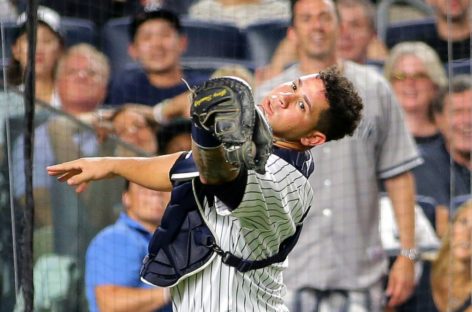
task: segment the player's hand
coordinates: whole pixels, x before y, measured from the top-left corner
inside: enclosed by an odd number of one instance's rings
[[[414,262],[407,258],[402,256],[398,256],[395,261],[390,271],[386,294],[390,298],[387,303],[388,307],[394,307],[405,302],[411,295],[413,293],[415,285],[414,284]]]
[[[76,192],[83,192],[86,188],[89,182],[113,177],[114,176],[113,171],[112,160],[105,158],[82,158],[77,160],[72,161],[47,167],[48,175],[57,177],[58,181],[63,182],[67,182],[67,184],[76,188]]]

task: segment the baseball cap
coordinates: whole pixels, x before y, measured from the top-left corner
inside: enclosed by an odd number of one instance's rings
[[[47,26],[52,31],[62,40],[63,36],[61,32],[60,24],[61,20],[60,16],[57,12],[50,8],[43,6],[38,6],[37,15],[38,23],[41,23]],[[27,14],[24,12],[19,15],[16,22],[18,29],[14,37],[15,40],[22,34],[26,31]]]
[[[162,19],[168,21],[173,27],[177,32],[182,33],[183,31],[178,15],[171,11],[160,7],[153,7],[149,8],[146,8],[139,11],[133,16],[129,29],[129,35],[131,40],[134,40],[135,35],[139,27],[145,22],[149,20],[158,19]]]

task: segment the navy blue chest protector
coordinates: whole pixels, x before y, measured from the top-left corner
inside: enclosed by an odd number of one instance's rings
[[[302,228],[301,224],[297,226],[296,231],[292,236],[283,241],[279,248],[279,252],[267,258],[259,260],[244,259],[222,249],[217,245],[214,237],[201,215],[198,207],[197,200],[202,206],[205,196],[205,187],[199,181],[192,172],[196,172],[192,157],[181,157],[173,168],[173,173],[177,176],[182,176],[188,173],[187,177],[195,177],[190,180],[175,182],[170,201],[162,218],[161,224],[153,235],[148,247],[148,254],[143,261],[140,273],[142,281],[150,284],[163,287],[175,286],[181,279],[201,271],[212,261],[215,256],[220,256],[223,263],[236,268],[240,273],[265,267],[275,263],[284,261],[297,242]],[[306,154],[275,148],[274,152],[292,164],[307,177],[313,170],[313,166]],[[207,195],[207,200],[212,207],[213,197]],[[302,219],[303,220],[308,212],[308,208]]]

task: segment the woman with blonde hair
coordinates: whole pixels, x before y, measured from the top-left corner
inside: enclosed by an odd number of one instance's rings
[[[437,138],[439,132],[434,120],[431,109],[431,103],[438,93],[439,89],[447,84],[447,79],[444,67],[434,49],[422,42],[402,42],[394,47],[391,51],[384,65],[384,74],[388,81],[390,81],[396,96],[405,114],[405,120],[408,128],[419,145],[427,143]]]
[[[433,264],[431,280],[432,284],[432,293],[435,304],[439,311],[456,312],[468,312],[472,311],[472,300],[471,296],[472,290],[471,262],[472,250],[471,246],[472,240],[472,200],[470,200],[458,208],[453,219],[448,232],[444,238],[437,259]]]

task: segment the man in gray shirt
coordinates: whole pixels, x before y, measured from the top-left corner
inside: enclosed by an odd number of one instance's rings
[[[372,69],[339,58],[336,51],[336,42],[339,31],[339,22],[333,0],[293,0],[292,14],[293,20],[287,36],[299,50],[299,62],[257,89],[259,99],[274,85],[308,73],[313,73],[334,65],[344,72],[345,76],[353,82],[364,102],[363,118],[354,136],[337,141],[312,149],[316,165],[315,172],[309,179],[315,192],[312,211],[308,214],[299,242],[289,258],[289,266],[283,277],[289,289],[287,301],[296,301],[289,295],[305,289],[302,307],[310,311],[319,304],[320,311],[351,311],[355,307],[361,307],[361,311],[382,311],[384,303],[392,307],[402,303],[410,296],[414,288],[414,261],[417,256],[414,239],[414,204],[415,198],[414,181],[410,170],[422,162],[411,137],[405,127],[401,111],[387,82]],[[394,207],[402,250],[390,270],[387,288],[384,294],[384,278],[387,272],[387,261],[381,243],[379,231],[379,181],[383,182]]]

